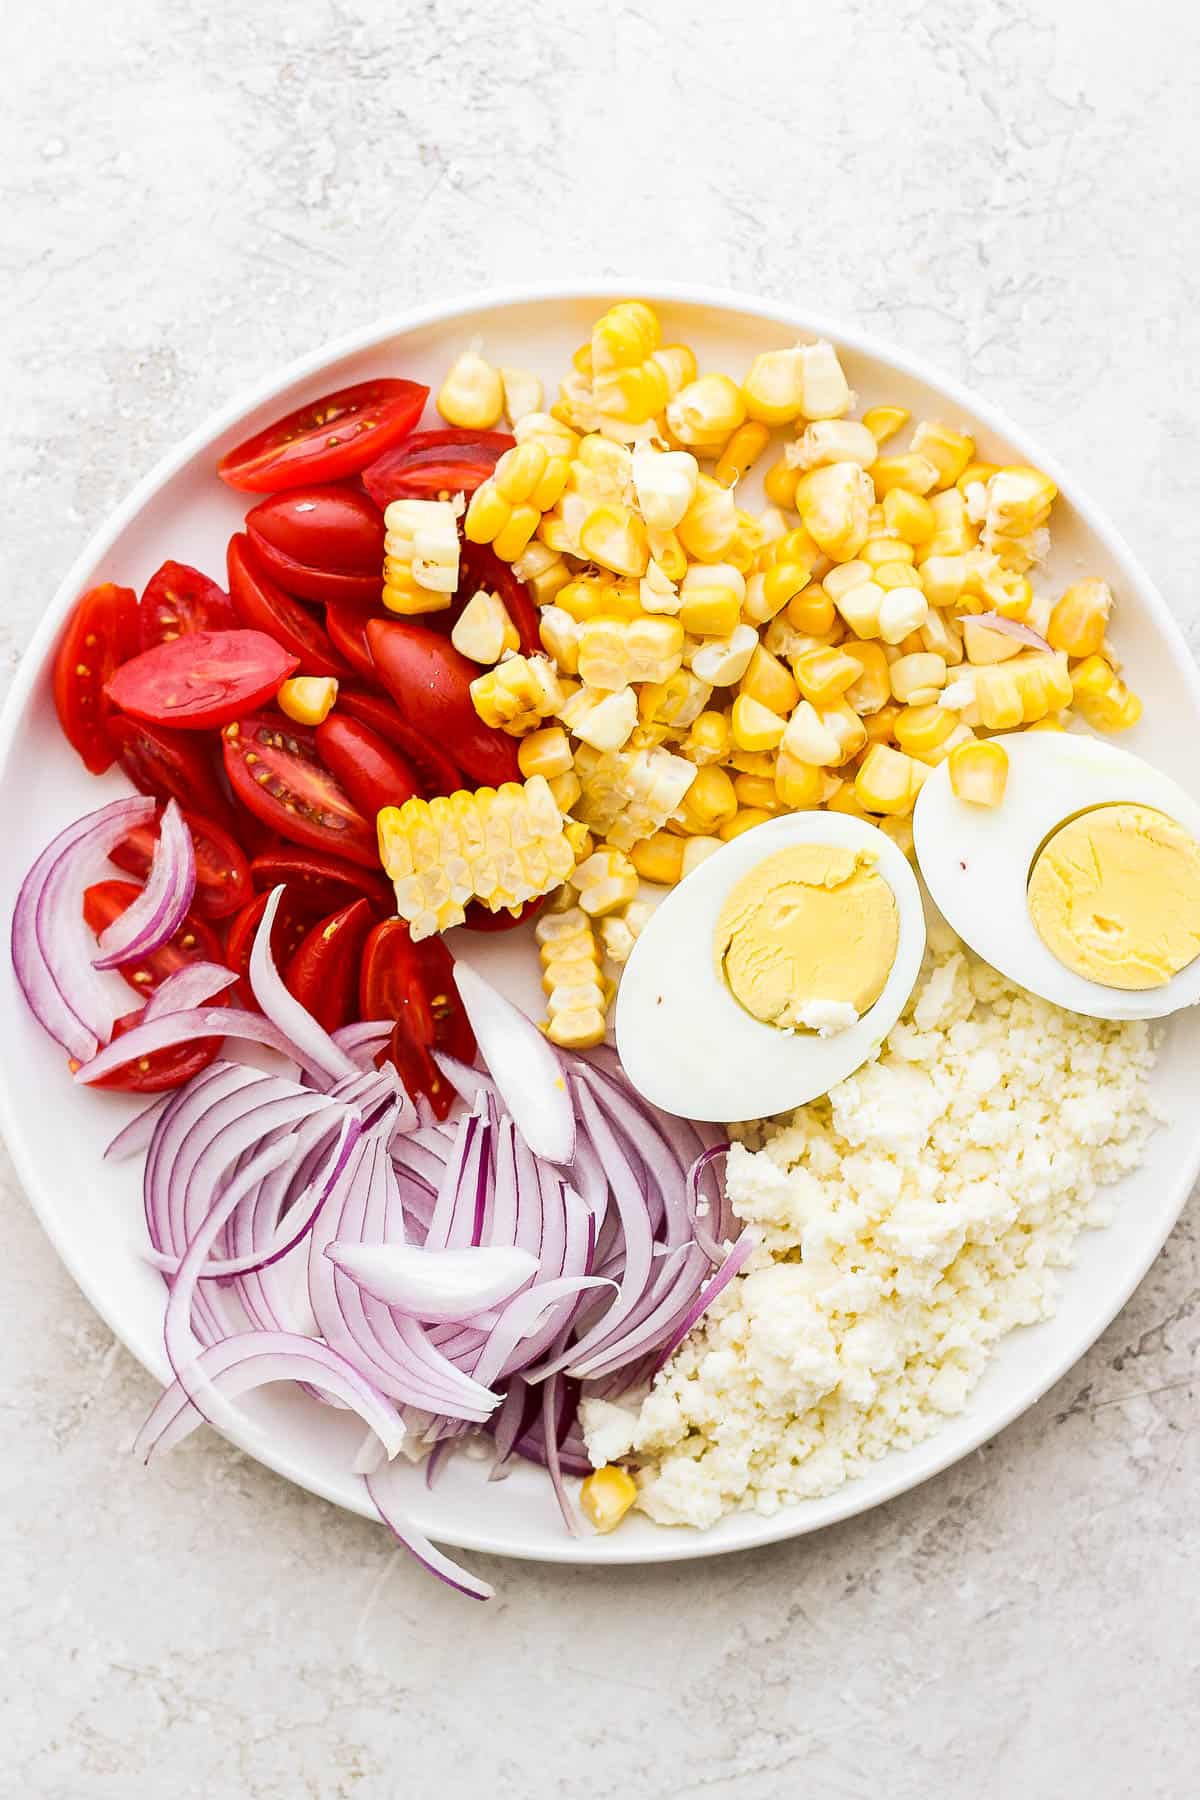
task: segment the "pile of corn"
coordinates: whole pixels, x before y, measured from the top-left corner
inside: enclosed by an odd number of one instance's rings
[[[553,1036],[566,1043],[597,1042],[612,981],[602,973],[592,919],[623,944],[639,880],[671,885],[724,842],[783,811],[821,806],[871,820],[910,851],[912,806],[929,769],[949,757],[955,788],[978,804],[996,803],[1003,789],[1004,759],[987,746],[995,733],[1024,728],[1061,729],[1072,712],[1104,730],[1130,727],[1141,714],[1106,636],[1113,596],[1102,580],[1081,580],[1056,597],[1034,589],[1057,488],[1040,470],[979,461],[972,438],[937,420],[916,421],[904,451],[892,446],[910,418],[902,408],[879,405],[852,419],[855,399],[833,346],[820,342],[760,353],[742,380],[700,371],[688,346],[664,344],[652,309],[626,301],[600,318],[548,412],[536,376],[492,368],[473,350],[452,368],[437,404],[452,425],[494,427],[507,407],[517,442],[467,504],[462,531],[512,564],[540,604],[542,655],[523,655],[498,596],[475,596],[457,621],[452,641],[482,668],[471,690],[478,716],[517,738],[525,782],[542,781],[575,828],[577,863],[564,896],[575,929],[567,971],[543,942]],[[450,603],[451,541],[441,502],[404,502],[388,511],[388,605],[422,613]],[[736,488],[776,434],[785,440],[765,474],[766,510],[739,507]],[[516,904],[521,887],[493,889],[491,903]],[[402,857],[410,883],[422,875],[417,856]]]

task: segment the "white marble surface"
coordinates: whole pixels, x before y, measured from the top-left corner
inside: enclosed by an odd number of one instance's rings
[[[595,11],[574,0],[516,9],[467,0],[49,1],[6,11],[5,104],[0,120],[6,379],[3,660],[10,671],[63,567],[137,475],[240,384],[338,330],[419,297],[567,270],[671,275],[791,297],[862,322],[977,384],[1042,436],[1111,509],[1200,646],[1195,370],[1200,359],[1200,143],[1195,100],[1200,14],[1172,0],[931,0],[748,7],[728,0],[659,0]],[[475,1609],[427,1581],[372,1528],[296,1491],[206,1435],[145,1474],[121,1450],[152,1386],[82,1302],[4,1169],[0,1449],[0,1792],[49,1800],[374,1800],[422,1790],[453,1797],[912,1797],[1184,1796],[1195,1791],[1198,1209],[1194,1205],[1139,1292],[1093,1352],[1030,1414],[972,1460],[873,1515],[790,1546],[717,1562],[606,1574],[494,1563],[499,1600]]]

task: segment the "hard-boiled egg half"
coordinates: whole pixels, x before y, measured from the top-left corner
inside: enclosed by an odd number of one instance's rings
[[[1178,784],[1137,757],[1097,738],[1060,732],[1027,732],[1001,739],[1009,768],[999,805],[977,806],[954,795],[947,762],[936,768],[924,784],[914,812],[914,843],[919,868],[936,905],[965,942],[1004,976],[1052,1003],[1086,1015],[1112,1019],[1161,1017],[1200,1000],[1200,805]]]
[[[869,823],[838,813],[800,812],[753,827],[700,865],[668,895],[641,932],[623,975],[616,1004],[616,1042],[625,1073],[646,1098],[670,1113],[723,1122],[755,1119],[796,1107],[824,1093],[865,1061],[895,1023],[917,980],[926,942],[921,894],[908,860],[889,838]]]

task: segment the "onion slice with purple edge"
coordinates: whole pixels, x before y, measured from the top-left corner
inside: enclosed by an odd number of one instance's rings
[[[425,1321],[457,1321],[470,1318],[510,1298],[537,1274],[538,1260],[524,1249],[502,1245],[433,1250],[406,1243],[369,1244],[335,1241],[325,1247],[325,1256],[369,1294],[391,1307]]]
[[[223,965],[207,962],[188,964],[167,977],[148,997],[142,1016],[143,1024],[166,1013],[180,1012],[202,1006],[236,983],[238,976]]]
[[[967,622],[1010,637],[1038,650],[1050,652],[1053,648],[1048,641],[1031,627],[1017,620],[994,611],[976,615],[964,615]]]
[[[473,1576],[441,1551],[403,1517],[394,1488],[396,1477],[391,1463],[365,1476],[366,1488],[381,1519],[401,1545],[430,1572],[469,1598],[484,1601],[493,1598],[494,1588],[480,1578]]]
[[[357,1073],[359,1068],[287,988],[274,962],[270,945],[271,931],[286,887],[280,883],[272,891],[255,936],[248,971],[251,988],[264,1013],[301,1051],[304,1064],[322,1071],[333,1081]]]
[[[482,1057],[505,1107],[533,1153],[557,1164],[569,1163],[575,1155],[576,1119],[562,1062],[536,1025],[471,968],[459,960],[454,969],[455,981]]]
[[[34,863],[22,884],[13,913],[11,943],[14,972],[29,1007],[46,1031],[78,1062],[87,1063],[110,1034],[117,1010],[92,963],[93,944],[82,915],[80,895],[89,875],[136,826],[148,823],[154,817],[155,803],[149,796],[135,796],[113,802],[75,822],[55,837]]]
[[[312,1073],[324,1087],[329,1084],[325,1067],[313,1063],[269,1018],[232,1009],[203,1007],[164,1014],[139,1024],[83,1064],[76,1073],[75,1081],[86,1086],[127,1063],[162,1049],[203,1038],[235,1038],[257,1043],[273,1050]]]
[[[148,876],[140,895],[99,935],[100,956],[93,958],[93,967],[102,970],[112,969],[154,952],[173,937],[187,915],[197,882],[193,838],[177,803],[173,798],[165,809]]]

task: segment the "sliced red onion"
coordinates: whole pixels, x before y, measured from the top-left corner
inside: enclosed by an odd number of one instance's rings
[[[255,936],[248,971],[251,988],[266,1017],[295,1045],[304,1066],[318,1070],[333,1080],[355,1074],[357,1066],[287,988],[275,965],[270,944],[272,927],[285,889],[282,883],[272,891]]]
[[[154,817],[155,801],[141,795],[115,801],[75,822],[52,840],[24,878],[13,913],[11,936],[13,968],[28,1005],[48,1033],[78,1062],[88,1062],[110,1034],[117,1011],[92,964],[91,938],[81,913],[81,892],[91,872],[130,831]]]
[[[153,952],[171,939],[182,924],[193,899],[196,881],[194,843],[176,800],[170,800],[163,814],[159,835],[146,883],[138,897],[103,931],[98,940],[101,955],[92,959],[96,969],[112,969]]]
[[[659,1352],[655,1366],[656,1370],[667,1362],[713,1301],[742,1269],[760,1242],[757,1233],[747,1226],[714,1276],[702,1289]]]
[[[326,1082],[328,1073],[317,1065],[268,1018],[234,1009],[202,1008],[165,1014],[136,1026],[90,1059],[75,1074],[76,1081],[86,1086],[125,1064],[161,1049],[204,1038],[233,1038],[263,1044]]]
[[[104,1160],[121,1161],[146,1151],[150,1144],[157,1121],[173,1097],[171,1093],[164,1093],[145,1107],[112,1138],[103,1153]]]
[[[539,1028],[465,963],[457,962],[453,973],[483,1060],[497,1088],[503,1106],[534,1153],[554,1163],[570,1163],[575,1153],[576,1121],[564,1067]]]
[[[705,1171],[718,1159],[728,1155],[728,1145],[714,1145],[703,1151],[690,1166],[687,1177],[687,1196],[689,1213],[695,1240],[715,1264],[719,1264],[725,1256],[721,1238],[724,1222],[724,1201],[718,1199],[714,1230],[709,1228],[708,1219],[709,1202],[704,1201],[700,1193],[700,1182]]]
[[[554,1307],[564,1299],[573,1298],[586,1291],[608,1287],[617,1293],[617,1283],[599,1276],[576,1276],[541,1282],[517,1296],[506,1308],[500,1322],[491,1333],[476,1365],[475,1378],[489,1386],[496,1379],[519,1343],[539,1330]]]
[[[1051,651],[1052,647],[1046,639],[1029,626],[1018,620],[1009,618],[995,611],[966,616],[971,623],[1010,637],[1038,650]]]
[[[238,976],[225,966],[207,961],[189,964],[170,975],[148,996],[141,1020],[146,1023],[166,1013],[181,1012],[204,1005],[237,982]]]
[[[410,1244],[365,1244],[334,1242],[325,1248],[326,1257],[375,1298],[418,1319],[429,1321],[467,1319],[510,1298],[537,1273],[537,1259],[517,1247],[499,1245],[458,1249],[429,1250]]]
[[[383,1522],[402,1546],[428,1570],[450,1586],[470,1598],[485,1601],[493,1597],[494,1591],[490,1584],[470,1574],[441,1551],[403,1517],[394,1491],[395,1475],[389,1466],[364,1477],[367,1490]]]

